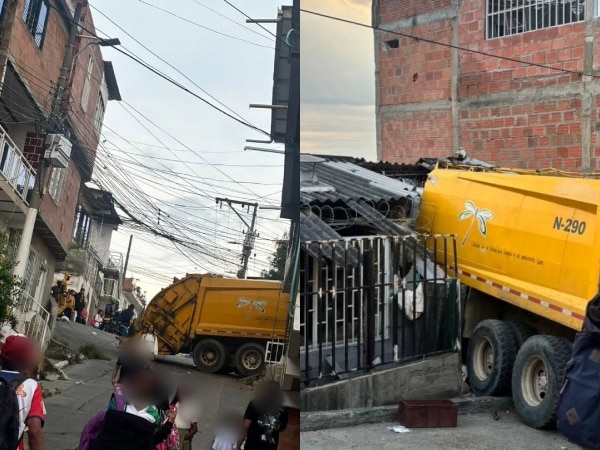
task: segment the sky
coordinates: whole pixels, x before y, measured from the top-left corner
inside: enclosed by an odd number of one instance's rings
[[[133,238],[127,277],[133,277],[149,299],[173,280],[188,273],[216,273],[235,276],[246,225],[227,205],[217,205],[216,197],[259,203],[255,257],[250,259],[249,276],[258,275],[275,248],[275,242],[290,227],[287,221],[278,219],[279,211],[266,208],[279,206],[283,173],[283,155],[243,150],[247,139],[266,139],[261,133],[240,124],[154,74],[112,48],[102,48],[104,59],[113,63],[123,102],[109,101],[93,178],[101,187],[112,192],[117,201],[124,205],[135,221],[169,236],[169,240],[132,228],[131,217],[119,211],[128,222],[113,235],[111,250],[125,255],[130,234]],[[270,109],[249,109],[250,103],[271,104],[275,38],[255,24],[245,24],[246,17],[222,1],[201,0],[159,1],[90,0],[98,36],[121,39],[122,47],[200,96],[223,109],[211,96],[260,129],[270,131]],[[252,18],[275,18],[282,0],[231,1]],[[249,223],[251,214],[238,207],[243,218]],[[264,24],[268,31],[275,32],[275,24]],[[280,145],[261,145],[265,148],[282,149]]]
[[[308,153],[362,157],[369,160],[376,160],[374,51],[373,34],[372,30],[315,16],[307,13],[302,13],[301,18],[301,152]],[[371,0],[301,0],[301,8],[367,24],[371,24]]]

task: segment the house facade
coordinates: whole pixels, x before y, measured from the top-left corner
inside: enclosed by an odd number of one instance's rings
[[[378,159],[395,162],[414,162],[423,157],[446,157],[462,149],[475,158],[505,166],[536,169],[550,167],[559,169],[592,172],[598,169],[600,161],[598,134],[600,115],[600,81],[595,74],[600,67],[599,51],[600,27],[596,2],[580,0],[443,0],[417,1],[375,0],[373,4],[373,25],[386,31],[375,31],[375,40]]]
[[[55,283],[63,278],[67,272],[70,276],[69,288],[79,292],[81,288],[85,289],[89,312],[94,313],[99,309],[105,309],[103,299],[105,287],[103,270],[108,267],[110,259],[110,246],[113,233],[122,222],[115,209],[113,198],[109,192],[83,185],[80,192],[78,205],[76,211],[72,240],[65,260],[57,263],[54,278]],[[88,320],[92,318],[88,315]]]
[[[35,316],[45,322],[52,305],[48,294],[57,263],[66,258],[72,239],[81,184],[90,181],[107,101],[121,98],[111,64],[104,61],[99,46],[89,5],[85,2],[62,0],[17,0],[0,2],[0,151],[0,230],[9,233],[17,248],[26,217],[31,211],[30,204],[36,181],[41,197],[23,277],[26,286],[20,321],[23,328]],[[46,152],[54,138],[61,139],[70,149],[70,157],[64,161],[64,166],[47,164]]]

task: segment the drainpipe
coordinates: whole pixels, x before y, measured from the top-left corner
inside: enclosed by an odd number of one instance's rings
[[[48,165],[48,161],[42,155],[39,170],[36,175],[30,203],[21,236],[17,252],[17,263],[12,274],[20,278],[24,278],[27,261],[29,256],[32,238],[38,213],[42,198],[42,192],[44,188],[46,172]],[[79,26],[78,25],[81,19],[82,4],[80,1],[76,6],[73,22],[71,25],[62,68],[61,69],[57,87],[53,109],[51,113],[52,119],[59,116],[58,112],[61,110],[64,104],[63,98],[67,85],[68,76],[72,67],[74,52],[74,46],[78,33]]]

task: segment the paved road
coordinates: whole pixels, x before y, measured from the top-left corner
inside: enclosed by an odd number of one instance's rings
[[[577,450],[576,446],[571,445],[555,432],[547,432],[534,430],[523,425],[514,413],[499,413],[499,420],[495,420],[490,413],[473,415],[459,416],[458,428],[432,429],[413,429],[408,433],[400,434],[387,429],[398,424],[391,423],[364,425],[354,427],[301,433],[301,448],[314,450],[349,449],[363,450],[372,449],[412,449],[445,450],[455,449],[468,450],[507,450],[511,449],[528,450]]]
[[[53,450],[77,450],[80,432],[89,419],[105,408],[112,389],[110,378],[118,352],[114,336],[77,324],[59,323],[55,335],[61,342],[70,344],[74,350],[87,343],[95,343],[112,361],[93,360],[67,367],[65,371],[70,379],[51,382],[47,381],[41,382],[45,389],[58,389],[60,393],[46,399],[47,419],[45,428],[46,448]],[[187,375],[196,380],[202,393],[203,403],[203,417],[199,425],[201,433],[195,440],[195,448],[204,449],[210,448],[214,419],[220,411],[234,409],[243,413],[246,405],[252,396],[252,387],[239,382],[238,378],[226,375],[210,375],[199,372],[192,367],[188,359],[172,357],[170,362],[160,362],[155,365],[157,369],[168,373],[174,387],[179,379]]]

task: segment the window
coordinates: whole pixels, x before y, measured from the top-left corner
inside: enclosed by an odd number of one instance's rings
[[[103,120],[105,112],[105,105],[103,97],[101,92],[99,92],[97,105],[96,108],[94,120],[94,126],[97,132],[100,133],[103,124]]]
[[[41,48],[43,44],[46,29],[48,14],[48,0],[26,0],[23,15],[23,19],[37,46]]]
[[[61,199],[65,177],[66,169],[60,168],[53,168],[51,173],[50,178],[48,185],[48,189],[50,196],[54,199],[57,204],[59,204]]]
[[[37,256],[34,250],[30,250],[23,278],[24,286],[24,291],[28,293],[32,285],[34,272],[36,263]]]
[[[92,78],[92,75],[94,67],[94,58],[90,55],[89,59],[88,64],[81,100],[81,106],[84,112],[86,111],[88,106],[90,94]]]
[[[387,49],[395,49],[399,48],[399,41],[398,39],[394,39],[385,42],[386,44]]]
[[[487,21],[486,32],[486,38],[491,39],[499,37],[508,36],[555,26],[583,21],[585,17],[585,0],[486,0],[486,17]]]

